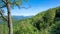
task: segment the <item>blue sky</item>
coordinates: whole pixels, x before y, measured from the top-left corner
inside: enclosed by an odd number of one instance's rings
[[[55,7],[60,6],[60,0],[30,0],[26,3],[25,1],[23,5],[23,6],[27,8],[27,7],[32,6],[30,8],[26,9],[23,8],[19,9],[16,7],[13,9],[11,9],[11,13],[12,15],[23,16],[28,16],[35,15],[42,11],[46,10],[50,8],[54,8]]]

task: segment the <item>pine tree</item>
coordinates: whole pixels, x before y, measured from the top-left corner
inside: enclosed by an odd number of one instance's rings
[[[23,1],[27,2],[29,0],[0,0],[0,14],[3,19],[7,21],[9,30],[9,34],[13,34],[13,28],[11,16],[11,10],[9,10],[15,6],[20,7],[22,5]],[[7,11],[8,15],[7,13],[8,18],[5,18],[2,13],[3,10],[1,9],[5,8],[6,6]],[[24,8],[23,6],[22,8]]]

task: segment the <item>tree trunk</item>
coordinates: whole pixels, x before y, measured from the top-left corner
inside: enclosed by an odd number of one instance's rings
[[[11,4],[7,3],[7,7],[8,15],[8,22],[9,34],[13,34],[13,28],[12,23],[11,14],[10,9],[10,5]]]

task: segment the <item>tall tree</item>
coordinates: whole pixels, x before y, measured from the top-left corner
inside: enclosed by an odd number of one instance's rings
[[[0,13],[3,19],[5,19],[7,21],[9,30],[9,34],[13,34],[13,28],[11,16],[11,12],[10,8],[11,8],[15,6],[19,7],[20,9],[20,7],[23,3],[23,1],[27,2],[29,0],[0,0],[0,9],[1,9]],[[7,10],[8,15],[7,13],[8,18],[7,19],[3,16],[2,11],[4,10],[2,10],[5,6]],[[21,7],[24,8],[26,7]]]

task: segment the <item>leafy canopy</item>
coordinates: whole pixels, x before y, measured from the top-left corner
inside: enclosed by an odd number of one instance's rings
[[[15,6],[16,6],[20,7],[23,3],[24,2],[28,2],[28,0],[0,0],[0,8],[2,8],[6,7],[7,3],[9,3],[11,8]]]

